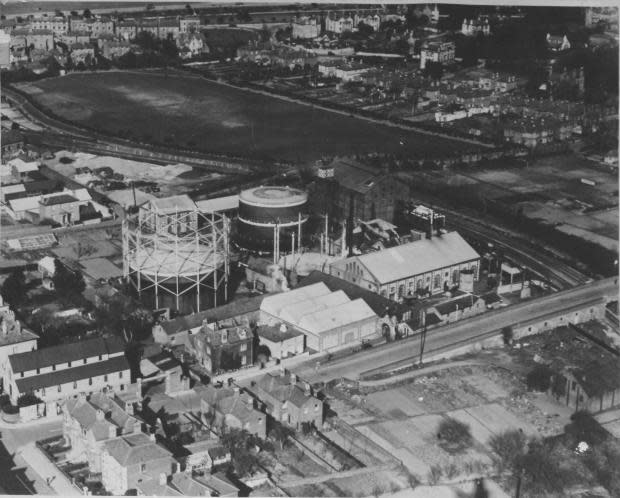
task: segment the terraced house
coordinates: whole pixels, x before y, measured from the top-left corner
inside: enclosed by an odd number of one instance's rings
[[[34,394],[46,404],[47,413],[60,412],[59,402],[82,393],[95,393],[105,390],[109,392],[124,391],[130,382],[130,370],[128,362],[124,355],[124,345],[117,338],[98,338],[10,355],[6,381],[9,395],[13,404],[17,404],[17,399],[22,395],[28,393]]]

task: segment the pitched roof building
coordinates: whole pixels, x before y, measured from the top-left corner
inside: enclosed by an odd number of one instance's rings
[[[455,285],[459,282],[460,271],[473,268],[477,280],[480,255],[456,232],[450,232],[428,239],[424,239],[386,249],[336,261],[330,267],[330,274],[366,288],[392,300],[403,298],[425,288],[431,293],[439,293],[444,291],[446,286]]]
[[[215,388],[212,384],[196,390],[201,399],[201,419],[216,432],[220,432],[225,428],[234,428],[245,430],[262,438],[266,438],[266,416],[256,408],[254,398],[245,392],[241,392],[239,388]]]
[[[130,382],[130,370],[128,362],[124,355],[124,345],[117,338],[97,338],[41,349],[9,356],[9,365],[7,377],[9,395],[14,403],[21,394],[32,393],[47,403],[55,402],[82,393],[92,393],[104,390],[111,391],[124,390]]]
[[[371,308],[361,299],[350,300],[343,291],[331,292],[325,284],[321,283],[316,284],[273,295],[265,298],[261,306],[261,323],[269,325],[277,325],[284,323],[301,331],[305,334],[307,347],[316,351],[321,351],[341,347],[370,337],[376,334],[378,318]]]
[[[92,472],[101,472],[101,460],[102,448],[105,441],[124,435],[139,433],[143,424],[129,412],[125,411],[120,405],[106,394],[102,393],[95,393],[88,397],[80,395],[76,398],[69,398],[63,406],[63,435],[65,442],[71,446],[70,458],[78,460],[86,459]]]
[[[278,421],[298,429],[305,423],[312,424],[318,428],[322,427],[323,419],[323,402],[313,395],[311,387],[308,383],[299,381],[294,373],[288,374],[283,367],[280,372],[269,373],[260,378],[250,390],[265,406],[266,412]]]

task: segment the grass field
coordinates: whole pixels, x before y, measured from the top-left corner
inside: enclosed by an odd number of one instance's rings
[[[107,72],[74,74],[20,85],[22,89],[28,92],[45,107],[62,117],[90,127],[147,141],[192,146],[204,151],[296,161],[309,161],[325,156],[357,154],[363,152],[402,152],[414,157],[441,151],[470,149],[474,147],[461,142],[406,131],[266,96],[256,94],[199,79],[148,73]]]

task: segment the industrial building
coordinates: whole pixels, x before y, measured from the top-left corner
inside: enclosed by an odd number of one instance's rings
[[[456,232],[451,232],[389,248],[384,250],[360,255],[336,261],[330,267],[330,274],[394,300],[419,293],[436,294],[460,283],[460,273],[465,270],[472,271],[474,280],[478,279],[480,255]]]
[[[288,187],[278,186],[261,186],[240,192],[239,201],[239,208],[237,232],[237,244],[243,248],[256,252],[273,253],[276,262],[281,251],[298,251],[302,244],[302,228],[308,217],[306,211],[308,196],[304,191]]]
[[[167,198],[151,200],[140,206],[137,213],[126,218],[123,224],[123,244],[124,276],[134,287],[143,303],[155,309],[166,308],[176,309],[182,314],[197,312],[221,304],[228,299],[227,291],[229,270],[229,218],[213,212],[209,215],[200,212],[195,203],[186,194]]]
[[[332,292],[323,282],[266,297],[262,301],[260,311],[260,324],[275,325],[283,323],[300,331],[306,336],[306,348],[316,351],[323,351],[336,348],[372,337],[378,333],[378,317],[363,299],[352,300],[342,291]]]

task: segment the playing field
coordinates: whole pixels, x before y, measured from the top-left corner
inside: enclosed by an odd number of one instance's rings
[[[474,148],[466,143],[412,132],[326,111],[264,95],[257,94],[196,78],[163,74],[113,71],[100,73],[79,73],[20,85],[21,89],[28,92],[45,107],[60,116],[90,127],[140,140],[194,147],[203,151],[296,161],[307,161],[327,156],[356,154],[366,152],[402,152],[412,156],[422,157],[426,154]]]

